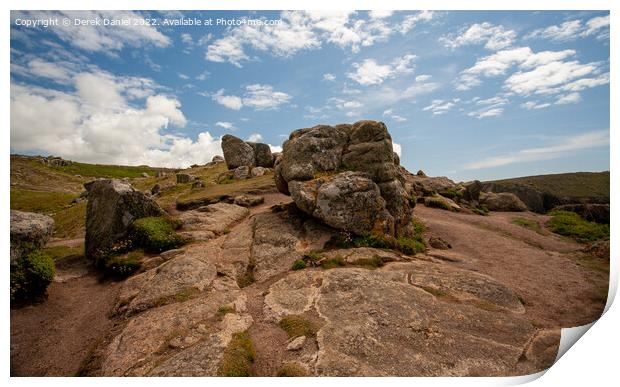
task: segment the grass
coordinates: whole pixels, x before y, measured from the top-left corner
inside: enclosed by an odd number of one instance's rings
[[[142,177],[142,173],[146,173],[152,176],[162,168],[154,168],[146,166],[126,166],[110,165],[90,164],[77,162],[73,162],[72,165],[57,167],[47,167],[67,174],[91,177],[124,178],[135,178]]]
[[[126,277],[137,271],[141,268],[141,261],[143,256],[142,252],[138,251],[133,251],[123,255],[119,255],[111,257],[106,261],[105,265],[105,269],[108,274],[115,276],[122,277]]]
[[[484,216],[488,216],[489,214],[489,210],[487,206],[485,205],[479,205],[478,207],[474,208],[472,208],[472,212],[473,212],[478,215]]]
[[[334,256],[336,257],[328,258],[321,262],[321,268],[326,269],[331,269],[339,267],[343,267],[346,266],[346,261],[340,256]]]
[[[235,313],[235,309],[234,306],[228,305],[223,305],[219,307],[217,313],[216,313],[219,318],[224,317],[226,314],[231,313]]]
[[[11,188],[10,193],[10,208],[16,210],[41,213],[49,215],[69,205],[73,199],[79,195],[63,192],[35,191],[15,188]]]
[[[436,197],[430,197],[426,198],[424,202],[425,206],[435,208],[443,209],[448,211],[452,211],[452,208],[448,202],[444,199],[438,196],[434,196]]]
[[[134,221],[132,225],[132,238],[135,244],[142,247],[147,251],[156,253],[176,248],[184,244],[186,240],[174,231],[178,224],[174,220],[163,217],[146,217]]]
[[[83,201],[72,206],[58,211],[51,215],[55,222],[54,232],[54,236],[58,238],[74,238],[83,235],[85,229],[86,207],[87,203]]]
[[[533,231],[540,233],[542,232],[540,225],[537,221],[531,219],[523,218],[515,218],[510,222],[514,224]]]
[[[301,315],[288,315],[280,320],[279,325],[291,338],[300,337],[298,336],[314,337],[319,329],[316,324]]]
[[[80,255],[84,255],[84,245],[82,244],[79,246],[74,247],[66,246],[61,246],[47,247],[43,249],[43,252],[49,256],[52,260],[56,262],[61,260],[66,257]]]
[[[581,243],[585,243],[594,241],[605,238],[609,238],[610,232],[609,225],[602,224],[586,221],[577,214],[573,212],[565,211],[552,211],[548,214],[552,217],[547,224],[550,230],[558,234],[570,237]]]
[[[352,262],[352,265],[372,270],[384,266],[384,262],[383,261],[379,256],[376,255],[371,258],[362,258]]]
[[[298,363],[296,362],[284,362],[278,371],[277,374],[278,377],[300,377],[309,376],[307,369]]]
[[[610,171],[603,172],[582,172],[544,175],[531,176],[500,180],[492,181],[488,183],[517,183],[530,185],[542,191],[550,193],[560,197],[596,197],[609,198],[610,194]]]
[[[233,334],[232,339],[224,351],[223,357],[218,370],[218,376],[237,377],[246,377],[251,375],[251,367],[255,357],[255,353],[251,339],[247,331],[246,331]]]
[[[454,189],[453,190],[452,188],[445,191],[439,192],[440,195],[448,198],[453,199],[451,200],[457,199],[462,197],[462,194]]]

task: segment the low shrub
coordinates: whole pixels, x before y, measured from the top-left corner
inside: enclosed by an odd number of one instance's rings
[[[223,305],[218,308],[217,315],[218,317],[222,317],[229,313],[234,313],[235,311],[235,310],[234,306],[230,305]]]
[[[316,324],[301,315],[288,315],[280,320],[279,325],[291,338],[302,336],[310,337],[314,337],[319,329]]]
[[[421,235],[415,235],[412,237],[400,237],[397,239],[398,245],[398,250],[407,255],[414,255],[421,252],[425,251],[427,247],[426,242]]]
[[[321,268],[326,269],[334,269],[332,268],[342,267],[346,266],[346,261],[340,256],[334,256],[336,257],[326,259],[321,262]]]
[[[124,255],[119,255],[113,256],[108,259],[105,264],[105,268],[108,273],[114,276],[124,277],[128,276],[137,271],[141,268],[141,260],[142,256],[141,252],[134,251]]]
[[[489,213],[489,209],[485,206],[487,205],[480,205],[477,207],[472,209],[472,213],[473,211],[474,213],[482,216],[487,216]]]
[[[424,202],[427,207],[438,208],[446,210],[451,211],[452,209],[448,202],[447,202],[442,198],[438,196],[433,196],[435,197],[427,197]]]
[[[255,353],[251,339],[247,331],[246,331],[233,334],[232,338],[225,350],[218,371],[218,376],[237,377],[246,377],[251,375],[251,366],[254,361]]]
[[[610,234],[609,225],[595,223],[587,221],[577,214],[573,212],[565,211],[550,211],[551,219],[548,221],[547,225],[553,232],[573,238],[579,242],[583,243],[590,242],[605,238],[609,238]]]
[[[278,371],[277,374],[278,377],[300,377],[309,376],[307,369],[298,363],[296,362],[285,362]]]
[[[306,268],[306,266],[307,266],[305,261],[301,259],[299,259],[295,261],[292,266],[292,270],[300,270]]]
[[[181,225],[172,219],[164,217],[145,217],[134,221],[132,225],[132,239],[135,245],[142,247],[147,251],[157,253],[176,248],[182,245],[186,242],[184,238],[174,231]]]
[[[33,300],[45,295],[47,290],[48,285],[52,282],[55,274],[55,267],[54,260],[48,255],[39,250],[33,250],[18,259],[16,265],[11,267],[10,280],[10,286],[11,300],[19,301],[20,300]]]
[[[368,269],[376,269],[385,265],[384,264],[383,260],[378,256],[376,255],[371,258],[362,258],[352,262],[352,265],[362,267]]]
[[[453,200],[458,199],[462,197],[462,194],[458,191],[452,188],[445,191],[440,192],[439,194],[442,196],[449,198]]]

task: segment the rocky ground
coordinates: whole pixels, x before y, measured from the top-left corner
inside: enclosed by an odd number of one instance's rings
[[[219,374],[238,333],[246,331],[255,351],[248,373],[268,377],[292,369],[299,375],[512,375],[533,373],[553,363],[559,342],[559,328],[585,324],[597,318],[603,310],[607,276],[583,262],[578,244],[545,231],[537,232],[511,224],[516,213],[492,213],[488,217],[417,206],[413,214],[428,225],[427,235],[439,236],[453,246],[448,250],[431,249],[412,258],[396,252],[367,248],[328,251],[328,256],[341,256],[347,265],[330,269],[314,268],[292,271],[293,262],[307,252],[320,249],[335,231],[296,210],[274,204],[291,202],[289,197],[276,193],[265,195],[265,203],[250,210],[222,202],[208,211],[189,210],[175,214],[192,224],[190,232],[206,238],[156,258],[154,267],[119,283],[99,282],[92,272],[76,270],[80,262],[58,273],[65,282],[53,282],[46,303],[11,311],[11,370],[13,375],[71,375],[77,373],[112,376],[129,375],[203,376]],[[518,215],[544,223],[545,216],[529,213]],[[377,268],[363,263],[378,257],[384,265]],[[282,322],[292,322],[293,330]]]

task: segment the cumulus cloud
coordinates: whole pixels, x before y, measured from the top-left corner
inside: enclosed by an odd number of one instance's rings
[[[400,158],[402,155],[402,148],[400,144],[393,142],[392,141],[393,150]]]
[[[234,125],[230,122],[225,122],[219,121],[215,123],[215,126],[221,127],[221,128],[229,130],[233,130],[235,129]]]
[[[422,109],[424,111],[430,111],[434,115],[442,115],[451,110],[456,104],[452,101],[445,100],[439,99],[433,99],[431,104],[427,106]]]
[[[325,73],[327,74],[323,74],[323,80],[328,81],[335,81],[336,77],[335,75],[330,73]]]
[[[505,75],[509,70],[516,67],[517,71],[504,80],[504,87],[507,91],[522,95],[539,94],[552,94],[564,91],[579,91],[583,89],[598,86],[609,82],[609,73],[600,74],[603,70],[601,62],[592,62],[584,64],[571,58],[577,53],[573,50],[533,52],[529,47],[520,47],[506,50],[502,50],[488,56],[478,59],[472,67],[463,70],[455,82],[456,90],[468,90],[482,83],[481,78]]]
[[[231,95],[224,95],[225,89],[220,89],[215,93],[211,95],[212,100],[225,107],[234,110],[239,110],[243,107],[243,103],[241,98],[237,96]]]
[[[578,103],[582,101],[581,95],[577,92],[573,92],[563,95],[559,96],[555,103],[556,105],[560,105]]]
[[[246,141],[253,142],[258,142],[262,140],[262,135],[258,133],[253,133],[248,137]]]
[[[603,130],[588,132],[571,136],[561,139],[554,144],[543,147],[528,148],[512,153],[485,158],[465,165],[465,169],[479,169],[496,167],[510,164],[552,159],[558,158],[571,155],[577,151],[605,146],[609,146],[609,130]]]
[[[353,66],[356,70],[347,74],[348,77],[361,85],[374,85],[383,83],[384,79],[393,78],[401,74],[405,74],[412,73],[414,69],[412,63],[416,58],[416,56],[412,54],[407,54],[393,60],[391,63],[383,65],[379,64],[373,59],[366,59],[361,63],[354,63]]]
[[[289,57],[301,51],[319,49],[325,44],[332,44],[343,49],[349,49],[354,53],[359,52],[361,48],[371,46],[378,42],[386,41],[389,36],[397,32],[406,33],[417,23],[432,20],[433,12],[426,11],[404,16],[402,20],[388,22],[385,12],[374,12],[366,20],[358,12],[344,11],[283,11],[280,15],[281,23],[271,24],[267,23],[255,24],[248,23],[229,29],[224,36],[208,45],[205,56],[207,60],[215,62],[228,62],[240,68],[244,62],[255,60],[249,53],[249,49],[268,53],[281,57]]]
[[[584,22],[583,20],[570,20],[557,25],[553,25],[535,30],[526,35],[525,39],[547,39],[551,41],[560,43],[594,35],[598,39],[600,40],[609,38],[610,15],[606,15],[592,18]]]
[[[397,122],[403,122],[407,121],[407,118],[401,116],[394,113],[393,109],[388,109],[384,111],[382,115],[385,117],[387,117]]]
[[[292,98],[291,96],[283,92],[275,91],[272,86],[260,84],[246,85],[246,93],[244,94],[243,103],[244,105],[252,107],[256,110],[277,110],[281,105],[289,103]]]
[[[465,45],[484,44],[484,47],[490,50],[499,50],[511,46],[517,35],[515,31],[505,29],[502,25],[496,26],[487,22],[476,23],[466,28],[461,29],[457,34],[450,34],[440,37],[439,40],[444,46],[453,49]]]
[[[88,26],[70,24],[66,26],[61,23],[57,26],[52,26],[46,29],[67,43],[75,47],[92,52],[100,52],[112,55],[127,46],[132,47],[141,47],[146,46],[165,47],[171,45],[171,39],[146,22],[144,16],[138,12],[128,11],[111,11],[107,10],[97,11],[79,10],[81,11],[15,11],[11,13],[12,20],[19,18],[42,19],[50,18],[87,19],[120,19],[143,20],[145,23],[135,23],[138,25],[120,26]]]
[[[216,154],[221,154],[220,140],[212,137],[208,132],[201,132],[196,140],[171,132],[172,127],[183,128],[187,123],[179,101],[174,97],[162,94],[153,94],[153,85],[140,78],[117,77],[101,72],[82,72],[75,75],[71,90],[63,91],[16,83],[11,83],[11,150],[18,152],[33,152],[45,154],[52,154],[79,161],[128,165],[146,164],[156,166],[181,167],[209,161]],[[141,86],[148,88],[139,93],[136,89]],[[144,97],[137,98],[138,93]]]

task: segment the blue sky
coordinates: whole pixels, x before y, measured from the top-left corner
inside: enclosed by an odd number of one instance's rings
[[[386,122],[406,169],[463,180],[496,178],[575,171],[609,170],[609,12],[476,12],[472,11],[340,12],[246,12],[242,11],[160,12],[99,11],[47,12],[12,12],[11,43],[11,152],[29,154],[52,154],[79,161],[156,166],[182,166],[209,161],[214,154],[221,154],[219,139],[225,133],[265,142],[277,149],[292,130],[321,123],[336,124],[368,118]],[[213,24],[218,20],[263,20],[263,24],[172,26],[171,22],[212,19]],[[126,20],[138,26],[75,26],[75,20]],[[24,25],[51,19],[60,21],[58,26]]]

